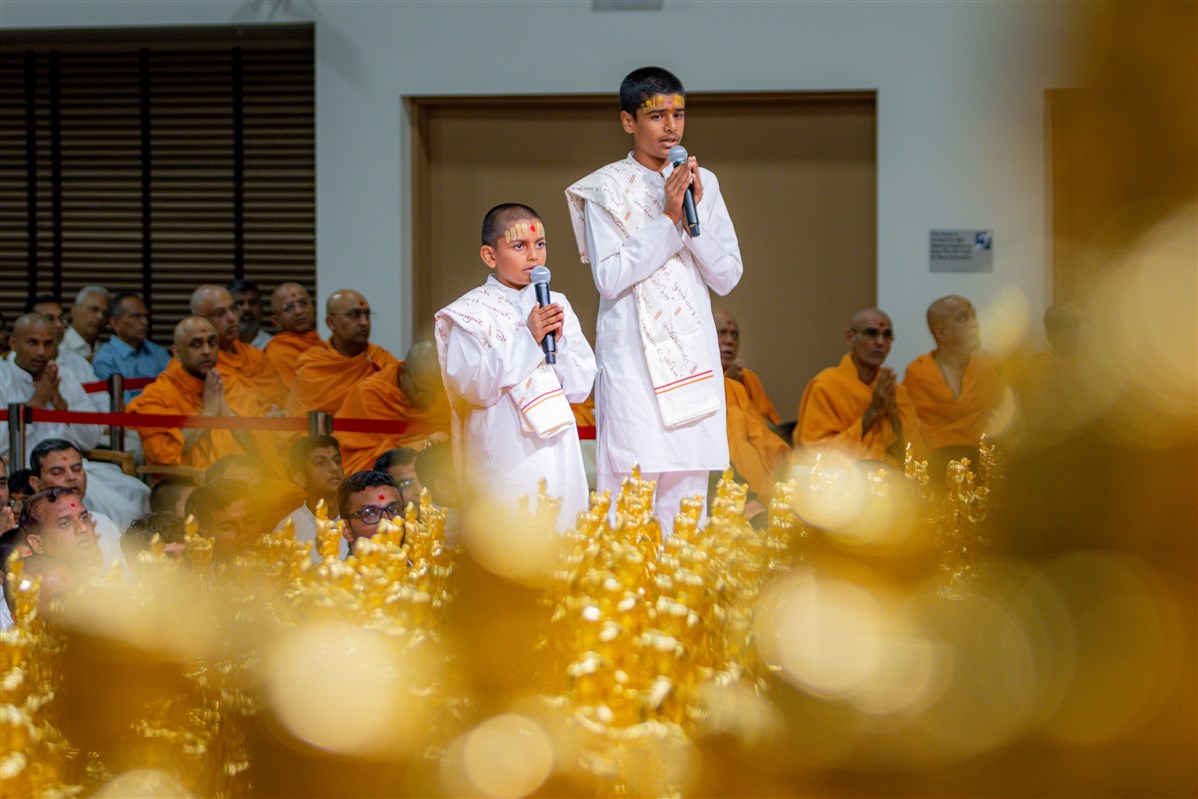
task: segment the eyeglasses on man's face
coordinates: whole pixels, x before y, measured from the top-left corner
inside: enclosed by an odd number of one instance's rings
[[[357,518],[366,524],[376,524],[385,516],[390,520],[401,514],[403,510],[403,504],[400,502],[395,502],[383,507],[372,505],[367,505],[354,512],[349,514],[350,518]]]
[[[869,327],[858,330],[854,328],[853,332],[862,336],[868,339],[874,339],[880,336],[885,340],[889,341],[894,339],[894,333],[892,329],[880,329],[876,327]]]

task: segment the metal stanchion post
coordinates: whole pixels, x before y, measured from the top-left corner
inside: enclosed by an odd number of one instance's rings
[[[9,403],[8,408],[9,450],[10,455],[9,472],[26,468],[25,458],[26,426],[29,420],[28,416],[29,406],[22,403]]]
[[[333,415],[326,412],[320,411],[310,411],[308,414],[308,436],[325,435],[331,435],[333,428]]]
[[[124,411],[124,389],[123,385],[124,379],[123,374],[115,373],[108,377],[108,389],[110,400],[110,412],[119,413]],[[109,429],[109,437],[112,449],[118,451],[124,451],[125,430],[123,426],[112,424]]]

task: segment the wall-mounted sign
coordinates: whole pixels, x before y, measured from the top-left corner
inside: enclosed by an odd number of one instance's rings
[[[992,272],[993,231],[974,229],[931,229],[930,234],[930,271],[935,272]]]

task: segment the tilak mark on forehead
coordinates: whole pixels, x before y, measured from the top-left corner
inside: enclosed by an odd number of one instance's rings
[[[545,237],[545,228],[543,222],[539,224],[535,222],[522,221],[515,224],[504,232],[504,240],[508,243],[530,237]]]
[[[647,113],[651,111],[663,109],[666,105],[666,95],[662,94],[657,94],[645,100],[640,107],[640,110]],[[685,98],[682,94],[675,93],[671,98],[673,106],[675,110],[681,110],[685,108]]]

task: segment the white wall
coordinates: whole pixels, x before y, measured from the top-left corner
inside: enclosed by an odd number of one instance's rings
[[[983,309],[1012,285],[1027,296],[1035,325],[1050,296],[1046,265],[1044,159],[1044,89],[1069,84],[1066,59],[1072,3],[958,2],[785,2],[664,0],[659,11],[595,11],[587,0],[460,2],[456,0],[187,0],[2,0],[0,28],[221,24],[314,21],[316,25],[318,294],[349,286],[365,291],[382,314],[374,339],[401,353],[407,344],[410,250],[408,137],[402,97],[414,95],[558,93],[613,93],[628,70],[652,62],[669,68],[693,91],[877,89],[878,95],[878,300],[893,317],[899,334],[890,363],[898,369],[931,345],[922,317],[931,298],[961,292]],[[931,274],[928,269],[927,236],[930,227],[987,227],[995,230],[994,273],[970,275]],[[616,155],[596,152],[580,159],[580,174]],[[813,335],[840,335],[840,331],[812,331]],[[701,110],[689,125],[702,124]],[[787,313],[783,306],[762,313]]]

